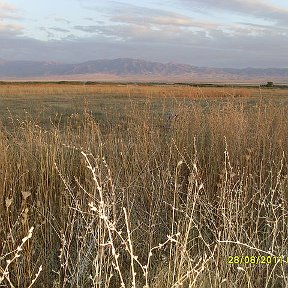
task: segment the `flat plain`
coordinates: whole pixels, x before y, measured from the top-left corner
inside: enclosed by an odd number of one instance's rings
[[[0,86],[0,281],[8,287],[89,287],[218,287],[287,287],[288,259],[287,241],[288,237],[288,161],[288,93],[287,89],[259,87],[194,87],[187,85],[104,84],[87,85],[76,83],[10,83]]]

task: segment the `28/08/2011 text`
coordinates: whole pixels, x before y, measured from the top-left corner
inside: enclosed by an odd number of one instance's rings
[[[252,256],[244,255],[240,256],[234,255],[236,256],[228,256],[228,264],[278,264],[276,263],[283,264],[288,264],[288,256],[269,256],[271,255],[265,256],[264,255]]]

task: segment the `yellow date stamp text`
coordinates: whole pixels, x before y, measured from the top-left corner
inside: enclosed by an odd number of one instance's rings
[[[253,264],[257,265],[260,264],[264,265],[271,264],[288,264],[288,256],[284,256],[258,255],[253,256],[245,255],[236,255],[232,256],[228,256],[228,264]]]

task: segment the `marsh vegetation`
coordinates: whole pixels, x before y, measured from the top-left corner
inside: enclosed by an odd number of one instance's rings
[[[6,287],[118,287],[188,287],[192,288],[221,287],[286,287],[288,283],[288,242],[288,164],[287,160],[288,146],[288,90],[240,88],[202,88],[183,86],[91,85],[11,85],[0,86],[1,123],[0,138],[0,283]],[[167,118],[167,113],[178,116]],[[253,256],[260,260],[253,263]]]

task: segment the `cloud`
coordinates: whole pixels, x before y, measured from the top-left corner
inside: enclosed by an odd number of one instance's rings
[[[163,45],[170,44],[197,46],[210,46],[213,48],[215,44],[220,43],[224,39],[228,39],[231,41],[237,40],[242,38],[249,43],[255,39],[261,38],[262,44],[259,44],[258,50],[263,48],[263,46],[270,42],[270,39],[275,36],[287,36],[288,32],[287,28],[278,29],[275,26],[259,25],[251,23],[238,23],[226,25],[210,26],[206,29],[194,29],[196,26],[189,27],[184,26],[157,25],[149,23],[145,25],[136,23],[121,23],[117,25],[113,24],[100,25],[74,26],[73,29],[83,32],[94,37],[102,36],[119,41],[126,41],[150,44],[152,46],[157,43]],[[231,43],[228,47],[233,46]],[[221,49],[225,49],[224,45]]]
[[[23,27],[21,25],[15,24],[3,23],[5,22],[0,21],[0,43],[1,41],[1,37],[14,37],[23,33]],[[0,49],[1,47],[3,45],[0,45]]]
[[[288,27],[281,27],[273,25],[264,25],[246,22],[241,22],[237,24],[239,25],[235,25],[239,28],[235,28],[235,31],[236,33],[242,31],[244,35],[245,34],[266,35],[268,40],[270,38],[269,35],[277,35],[288,36]]]
[[[22,26],[18,24],[12,22],[16,19],[18,19],[22,18],[19,15],[19,11],[15,6],[2,1],[0,3],[0,36],[3,37],[13,37],[16,35],[22,34],[23,28]]]
[[[68,20],[64,18],[59,17],[55,17],[54,20],[57,22],[66,23],[64,24],[69,24],[72,23]]]
[[[198,9],[212,11],[216,9],[229,12],[247,15],[270,21],[283,25],[288,25],[288,9],[275,5],[270,4],[263,0],[228,0],[230,1],[222,0],[176,0],[176,2],[180,2]]]
[[[57,32],[68,33],[70,32],[70,30],[59,27],[52,27],[48,29],[53,30]]]
[[[117,58],[122,57],[139,58],[156,61],[167,62],[173,60],[180,63],[188,63],[199,66],[232,67],[245,67],[249,66],[262,67],[282,67],[286,66],[283,59],[287,59],[288,55],[288,38],[277,34],[273,34],[270,30],[256,36],[251,34],[244,33],[234,34],[226,33],[219,29],[210,31],[209,35],[203,32],[196,32],[188,31],[181,33],[175,38],[172,37],[173,34],[166,35],[159,31],[151,31],[149,27],[144,31],[138,30],[137,26],[119,26],[115,31],[116,27],[104,27],[102,35],[100,27],[97,28],[98,33],[91,37],[77,38],[72,35],[68,38],[56,41],[42,41],[23,37],[5,38],[0,36],[1,45],[0,54],[0,58],[4,59],[19,60],[42,60],[67,62],[72,63],[104,58]],[[117,38],[120,34],[125,40]]]
[[[217,39],[221,33],[238,37],[242,35],[248,34],[249,36],[266,35],[268,31],[274,34],[286,35],[285,26],[278,30],[279,26],[271,25],[262,26],[251,23],[233,23],[227,24],[205,20],[199,21],[185,15],[165,10],[150,8],[123,3],[113,2],[114,6],[107,12],[106,10],[107,22],[90,25],[76,25],[73,29],[93,35],[104,35],[118,40],[143,41],[163,41],[169,43],[174,41],[183,45],[197,44],[196,41],[200,41],[199,45],[213,37]],[[250,13],[260,13],[260,11],[279,11],[273,5],[269,5],[259,0],[252,1],[244,0],[233,0],[229,1],[219,0],[174,0],[191,6],[200,8],[208,12],[215,8],[225,10],[230,12],[232,11]],[[95,8],[92,1],[88,1],[89,5],[89,9]],[[247,18],[247,22],[252,19]]]
[[[73,26],[73,29],[84,32],[91,33],[98,33],[100,32],[100,28],[104,26],[94,25],[75,25],[77,26]]]
[[[190,17],[181,14],[168,11],[139,7],[133,5],[119,4],[110,14],[109,21],[101,25],[74,26],[74,29],[84,32],[96,39],[101,36],[105,39],[109,39],[109,43],[113,43],[115,58],[124,54],[124,57],[135,56],[141,58],[168,61],[174,60],[195,65],[204,66],[245,67],[249,66],[266,67],[282,67],[286,65],[282,60],[287,58],[288,54],[285,48],[288,44],[287,37],[287,30],[284,26],[280,29],[274,25],[264,25],[246,22],[240,23],[223,24],[203,21],[196,21]],[[236,11],[246,11],[253,3],[246,1],[235,1],[231,4],[225,1],[215,0],[190,0],[204,9],[204,5],[215,7],[228,10],[237,7]],[[133,53],[124,53],[120,51],[120,47]],[[117,46],[119,48],[117,55]]]
[[[14,24],[10,24],[2,23],[0,21],[0,33],[7,33],[20,34],[23,28],[21,25]]]
[[[147,15],[146,13],[141,15],[129,14],[124,14],[120,14],[114,16],[109,19],[113,22],[128,23],[142,25],[170,26],[196,28],[209,29],[214,28],[218,26],[218,24],[210,22],[195,21],[188,17],[181,15],[173,14],[168,12],[167,15]]]
[[[100,11],[96,1],[89,1],[90,9],[94,7],[95,11],[94,21],[90,18],[73,25],[63,18],[53,19],[66,25],[51,24],[50,27],[37,27],[47,33],[47,41],[42,41],[20,35],[23,28],[19,25],[0,21],[0,58],[11,60],[42,60],[66,62],[70,63],[105,58],[131,57],[163,62],[175,61],[200,66],[231,67],[245,67],[249,66],[264,67],[282,67],[287,65],[283,59],[288,59],[288,53],[286,47],[288,47],[288,29],[284,25],[280,27],[276,25],[264,25],[257,23],[257,19],[250,20],[248,16],[247,22],[234,22],[229,24],[219,23],[204,20],[200,21],[182,14],[169,11],[119,3]],[[215,9],[223,10],[230,13],[231,11],[248,15],[256,14],[261,18],[269,10],[266,6],[255,9],[252,1],[190,0],[170,0],[183,3],[206,12]],[[5,14],[17,15],[13,7],[7,8]],[[52,40],[56,35],[58,40]],[[272,15],[269,19],[274,19]]]
[[[219,24],[207,21],[195,21],[190,17],[174,12],[122,3],[114,3],[114,5],[107,14],[107,21],[105,22],[92,25],[77,25],[73,26],[73,29],[93,35],[103,35],[114,38],[115,40],[132,41],[143,41],[151,44],[152,41],[173,42],[182,41],[181,44],[185,44],[187,41],[186,36],[190,37],[203,32],[219,28]]]
[[[153,41],[157,40],[168,41],[173,41],[183,44],[194,42],[193,39],[197,39],[201,34],[201,46],[204,37],[216,37],[216,34],[222,33],[237,36],[247,34],[251,36],[263,35],[268,31],[277,34],[285,35],[285,27],[277,31],[278,26],[272,24],[265,27],[261,27],[256,24],[233,23],[227,24],[204,20],[200,21],[179,13],[169,11],[123,3],[113,1],[113,8],[105,12],[108,22],[90,25],[80,25],[74,26],[74,29],[93,35],[105,35],[116,39],[142,41]],[[260,15],[270,12],[275,12],[283,11],[275,6],[268,4],[260,0],[250,1],[252,0],[233,0],[229,1],[223,0],[171,0],[176,2],[186,3],[191,7],[195,7],[209,13],[214,9],[223,10],[231,14],[231,11],[239,13],[252,13]],[[87,0],[81,0],[87,5],[86,8],[93,9],[97,9],[95,2]],[[247,22],[252,19],[247,18]],[[254,18],[254,21],[258,20]]]
[[[167,27],[164,29],[160,29],[151,25],[144,25],[136,24],[130,23],[132,24],[120,24],[116,25],[114,24],[102,25],[80,26],[74,26],[73,28],[77,30],[91,34],[95,36],[99,35],[119,41],[145,42],[151,45],[154,43],[160,43],[164,44],[177,42],[177,40],[181,40],[181,45],[188,41],[185,38],[186,33],[190,33],[190,36],[192,36],[191,32],[186,32],[182,29],[178,27]]]
[[[206,29],[217,26],[217,24],[209,21],[203,22],[194,20],[190,17],[163,9],[150,8],[116,1],[106,1],[111,4],[111,7],[101,9],[106,16],[109,21],[113,23],[120,23],[142,25],[168,26],[189,27],[205,28]],[[87,0],[80,0],[84,8],[91,10],[99,11],[99,4],[95,5],[95,2]],[[86,19],[95,21],[95,19],[87,18]]]
[[[155,9],[127,4],[122,4],[118,3],[117,10],[113,11],[114,15],[110,19],[110,21],[114,22],[129,23],[141,25],[151,25],[164,26],[189,27],[194,27],[208,29],[219,25],[208,21],[204,22],[198,21],[193,20],[192,18],[182,14],[169,11],[162,9]]]
[[[90,17],[85,17],[82,19],[89,21],[94,21],[94,19]]]
[[[16,7],[16,6],[10,4],[2,1],[0,3],[0,20],[7,19],[18,19],[19,17],[19,11]]]

